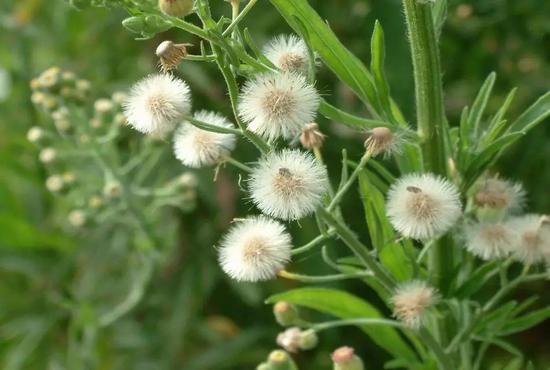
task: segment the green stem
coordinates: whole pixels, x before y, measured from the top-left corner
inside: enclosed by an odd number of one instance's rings
[[[225,157],[224,160],[224,162],[228,163],[244,171],[249,173],[253,172],[253,169],[250,167],[231,157]]]
[[[223,31],[222,36],[227,37],[225,36],[229,36],[232,31],[248,13],[256,3],[258,1],[256,0],[250,0],[247,5],[243,8],[242,12],[235,17],[232,18],[234,18],[231,24]]]
[[[292,255],[295,255],[303,253],[310,250],[320,244],[327,240],[335,234],[334,229],[329,229],[326,234],[322,234],[311,240],[311,241],[304,245],[300,247],[294,248],[292,251]]]
[[[315,330],[316,332],[337,327],[346,326],[357,326],[368,325],[389,326],[401,328],[403,325],[399,322],[392,320],[387,319],[369,318],[360,318],[356,319],[350,319],[331,321],[326,322],[318,324],[311,325],[311,329]]]
[[[196,119],[191,117],[186,117],[185,120],[197,127],[201,129],[206,131],[219,133],[224,134],[232,134],[241,135],[244,133],[239,129],[234,128],[215,125],[205,122]]]
[[[352,185],[366,165],[371,156],[367,152],[361,159],[361,160],[357,166],[344,184],[340,187],[327,209],[330,213],[340,202],[342,198]]]
[[[432,15],[432,3],[423,4],[416,0],[403,0],[413,63],[415,87],[417,120],[418,134],[421,140],[421,147],[423,156],[424,170],[446,177],[446,153],[445,149],[446,121],[444,111],[440,60],[436,33]],[[454,267],[451,244],[441,241],[430,249],[430,269],[439,287],[445,286],[445,272],[450,270]]]
[[[431,334],[429,331],[424,328],[420,328],[419,334],[422,339],[424,343],[431,351],[434,355],[439,365],[439,370],[455,370],[456,368],[454,367],[450,358],[444,351],[440,345]]]
[[[324,221],[334,229],[336,233],[352,251],[367,268],[371,270],[376,278],[384,287],[388,292],[392,292],[395,285],[394,281],[390,277],[375,260],[369,252],[368,248],[362,243],[358,239],[345,223],[337,219],[329,212],[322,208],[317,212]]]
[[[327,275],[315,276],[292,273],[285,270],[283,270],[278,273],[279,277],[285,278],[290,280],[294,280],[307,283],[321,283],[337,281],[351,279],[359,279],[374,275],[369,271],[363,271],[351,273],[347,273]]]

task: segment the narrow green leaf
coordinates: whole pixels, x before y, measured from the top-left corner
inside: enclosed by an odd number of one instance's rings
[[[359,188],[363,204],[368,228],[371,241],[379,253],[379,257],[381,262],[398,280],[402,281],[410,279],[413,273],[410,259],[406,255],[402,245],[398,243],[391,243],[390,241],[395,238],[395,234],[387,218],[385,210],[385,201],[383,193],[373,185],[373,181],[377,176],[367,170],[359,174]]]
[[[550,116],[550,91],[542,96],[525,111],[511,126],[508,132],[527,132],[543,121]]]
[[[371,40],[371,71],[373,75],[376,89],[378,97],[385,114],[386,119],[392,122],[395,122],[391,105],[391,100],[390,93],[384,69],[385,52],[384,37],[383,29],[378,21],[376,19]]]
[[[488,126],[487,133],[483,136],[482,147],[483,147],[490,143],[501,136],[505,132],[506,128],[506,120],[503,119],[510,106],[516,94],[517,88],[515,88],[510,91],[502,105],[495,115],[491,120]]]
[[[470,277],[462,284],[458,288],[453,294],[453,296],[459,299],[462,299],[470,297],[478,291],[482,287],[487,283],[489,279],[495,275],[498,271],[499,267],[499,262],[495,261],[491,261],[493,262],[486,263],[472,273]]]
[[[509,335],[518,332],[523,331],[535,326],[544,321],[550,317],[550,306],[542,309],[532,312],[522,317],[512,320],[508,321],[503,327],[499,335]]]
[[[481,133],[481,119],[486,107],[496,79],[496,72],[491,72],[485,81],[480,89],[476,98],[473,104],[468,117],[470,127],[473,127],[474,138],[478,138]]]
[[[374,307],[369,303],[349,293],[333,289],[319,288],[303,288],[289,291],[274,295],[267,299],[266,303],[274,303],[280,301],[286,301],[297,305],[302,306],[335,316],[342,319],[363,318],[383,318],[383,315]],[[371,327],[362,325],[361,329],[376,343],[394,356],[400,358],[405,358],[409,361],[416,362],[416,355],[400,336],[395,328],[384,326]]]
[[[319,108],[319,112],[325,117],[338,123],[342,123],[352,127],[357,128],[365,129],[377,127],[389,127],[394,126],[387,122],[382,121],[378,120],[374,120],[356,116],[341,110],[327,102],[326,100],[322,99]]]

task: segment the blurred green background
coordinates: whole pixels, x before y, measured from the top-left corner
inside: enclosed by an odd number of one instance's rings
[[[60,0],[1,0],[0,11],[0,368],[7,370],[26,369],[67,369],[74,357],[83,369],[186,369],[252,369],[273,347],[278,329],[263,298],[296,284],[282,281],[258,285],[236,284],[225,279],[219,270],[213,246],[233,218],[248,214],[252,205],[239,200],[236,173],[226,168],[212,185],[213,170],[196,171],[201,181],[197,210],[187,214],[173,212],[179,226],[173,246],[165,246],[140,305],[114,324],[97,332],[70,332],[102,298],[120,295],[120,281],[128,277],[127,250],[118,248],[110,233],[93,230],[75,233],[67,228],[61,199],[51,196],[43,186],[47,174],[37,160],[37,149],[24,138],[29,127],[44,124],[45,118],[30,103],[29,81],[52,64],[73,71],[92,82],[95,97],[107,96],[155,70],[154,47],[164,39],[198,44],[190,35],[170,31],[150,40],[138,41],[120,25],[126,15],[122,10],[90,8],[79,12]],[[442,55],[448,120],[456,126],[463,105],[470,105],[481,83],[492,70],[499,74],[489,110],[496,111],[511,87],[520,87],[509,116],[514,116],[549,88],[550,82],[550,2],[543,0],[497,0],[449,1],[449,17],[442,36]],[[393,94],[411,122],[414,115],[412,76],[400,0],[310,0],[343,42],[364,61],[369,60],[369,41],[375,19],[379,19],[386,33],[386,63]],[[529,210],[541,213],[550,213],[550,144],[550,125],[542,125],[518,143],[496,167],[494,171],[523,183],[529,193]],[[303,369],[329,369],[329,351],[340,345],[353,345],[366,360],[368,369],[379,369],[387,358],[354,328],[323,333],[319,349],[296,357]],[[178,71],[192,86],[195,109],[208,108],[230,113],[224,88],[214,66],[184,62]],[[246,23],[259,46],[277,34],[291,32],[267,1],[260,1]],[[322,130],[329,136],[324,155],[337,176],[340,151],[345,146],[354,157],[361,151],[360,135],[320,119]],[[550,369],[550,326],[544,324],[515,338],[514,342],[543,369]],[[321,68],[317,88],[340,108],[363,115],[359,103],[327,70]],[[297,246],[314,236],[314,226],[306,221],[292,230]],[[295,262],[294,269],[322,274],[317,254]],[[362,209],[348,199],[347,206],[357,231],[364,227]],[[503,369],[507,360],[504,354],[494,350],[488,369]],[[368,298],[372,294],[360,284],[347,283],[345,288]],[[548,285],[524,287],[519,297],[544,292]],[[212,0],[217,14],[230,11],[227,2]],[[249,146],[242,146],[237,157],[253,159]],[[100,295],[85,295],[99,284],[103,290]],[[64,301],[81,303],[77,308],[66,308]],[[548,297],[541,298],[539,305],[550,304]]]

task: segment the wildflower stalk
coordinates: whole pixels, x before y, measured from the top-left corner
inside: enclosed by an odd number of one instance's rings
[[[440,345],[430,333],[424,328],[419,329],[419,334],[424,343],[431,351],[435,355],[436,360],[439,364],[439,370],[453,370],[457,368],[453,364],[450,357],[448,355],[443,349]]]
[[[404,9],[408,31],[412,57],[414,73],[418,134],[420,139],[424,165],[425,170],[439,175],[446,176],[446,153],[445,149],[446,121],[444,112],[441,70],[438,43],[432,13],[432,3],[424,4],[416,0],[403,0]],[[445,243],[439,242],[430,249],[430,266],[439,287],[444,276],[444,272],[453,266],[452,257],[452,248]]]
[[[336,231],[336,233],[344,242],[364,264],[367,268],[371,270],[375,276],[388,292],[392,291],[395,284],[388,274],[381,267],[374,259],[369,252],[368,248],[364,244],[359,241],[355,235],[346,224],[336,218],[328,211],[322,208],[317,211],[322,219]]]
[[[295,248],[292,250],[292,254],[295,255],[308,251],[327,240],[331,238],[334,234],[334,229],[331,229],[326,232],[326,234],[321,234],[312,240],[308,243],[300,247]]]
[[[254,6],[256,4],[257,0],[250,0],[246,6],[244,7],[240,13],[238,13],[238,0],[236,5],[238,14],[236,17],[235,14],[234,14],[232,23],[226,28],[222,34],[222,36],[226,37],[226,36],[230,35],[234,28],[235,28]],[[233,4],[236,1],[232,0],[232,5],[233,9],[235,9],[235,6]]]
[[[228,156],[224,158],[224,162],[232,165],[248,173],[254,172],[252,168],[233,158]]]
[[[319,324],[313,324],[310,328],[317,332],[320,331],[343,326],[361,326],[365,325],[382,326],[388,326],[400,328],[404,327],[400,322],[393,320],[378,318],[359,318],[355,319],[351,319],[339,320],[324,322]]]
[[[338,281],[352,279],[359,279],[374,275],[369,271],[362,271],[351,273],[347,273],[327,275],[315,276],[300,274],[293,273],[283,270],[278,273],[278,276],[286,279],[309,283],[320,283]]]
[[[345,194],[353,184],[358,177],[360,173],[366,166],[371,156],[368,151],[361,159],[359,163],[354,170],[345,183],[340,187],[327,209],[330,213],[339,203]]]

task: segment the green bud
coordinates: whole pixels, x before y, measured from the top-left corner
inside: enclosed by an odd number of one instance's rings
[[[268,364],[264,362],[264,363],[259,364],[256,368],[256,370],[268,370],[270,369]]]
[[[318,343],[318,337],[315,331],[311,329],[304,331],[300,333],[299,338],[298,345],[301,350],[308,350],[312,349],[316,347]]]
[[[363,361],[359,357],[355,355],[353,348],[349,347],[340,347],[333,352],[331,356],[334,365],[333,370],[364,370],[364,366]]]
[[[273,308],[274,315],[276,320],[279,324],[283,326],[287,326],[294,325],[299,317],[298,311],[295,306],[289,303],[284,301],[280,301],[275,304]]]
[[[170,16],[181,17],[185,16],[189,14],[193,11],[193,0],[159,0],[158,4],[161,11],[165,14]]]
[[[273,370],[298,370],[296,365],[288,353],[282,350],[276,350],[271,352],[268,358],[268,369]]]
[[[122,21],[122,25],[127,29],[132,32],[141,34],[145,37],[151,37],[157,33],[165,31],[172,27],[172,23],[166,20],[159,16],[155,15],[148,15],[146,16],[135,16],[127,18]]]

